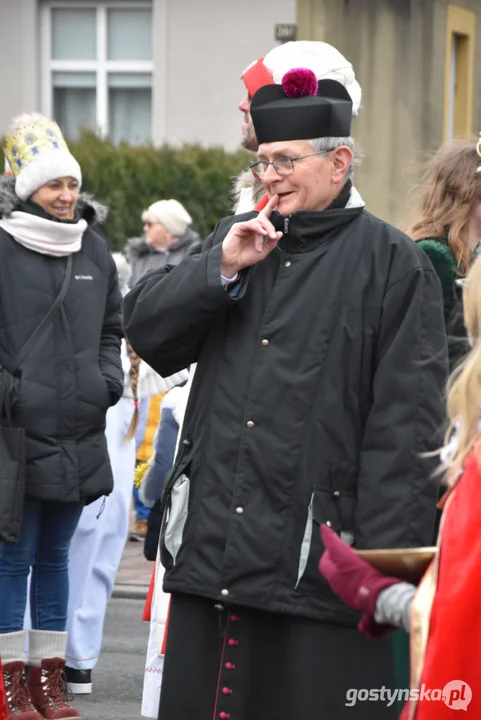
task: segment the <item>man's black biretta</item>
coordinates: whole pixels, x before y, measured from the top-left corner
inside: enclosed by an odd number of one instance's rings
[[[350,137],[352,114],[352,100],[344,85],[334,80],[328,79],[318,81],[316,94],[305,94],[295,97],[289,96],[286,91],[291,94],[296,92],[289,83],[285,83],[283,78],[283,85],[272,84],[261,87],[255,94],[251,102],[250,110],[257,138],[259,144],[272,142],[331,137]],[[298,70],[291,73],[311,72]],[[304,91],[301,81],[300,93]]]

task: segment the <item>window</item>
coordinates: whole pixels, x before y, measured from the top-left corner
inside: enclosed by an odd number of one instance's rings
[[[474,60],[474,42],[476,18],[474,13],[456,6],[447,6],[447,32],[445,78],[444,125],[444,139],[448,140],[458,137],[469,136],[472,132],[473,104]]]
[[[126,140],[136,145],[150,142],[152,138],[152,10],[149,2],[95,4],[85,2],[51,2],[44,10],[43,38],[44,74],[43,103],[45,112],[56,120],[69,138],[76,139],[83,128],[91,129],[109,137],[116,143]]]

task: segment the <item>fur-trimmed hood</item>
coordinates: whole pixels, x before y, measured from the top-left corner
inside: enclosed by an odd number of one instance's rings
[[[91,194],[85,193],[80,193],[77,205],[77,212],[79,216],[87,221],[88,225],[103,224],[107,218],[108,212],[108,208],[94,200]],[[22,210],[25,204],[19,199],[15,192],[15,178],[5,175],[0,175],[0,217],[5,218],[9,217],[14,210]]]
[[[240,212],[246,212],[254,209],[257,205],[265,193],[265,190],[260,180],[255,179],[250,169],[242,172],[234,178],[232,185],[233,206],[232,209],[235,215]],[[244,209],[243,205],[247,198],[250,199],[246,202],[251,202],[252,207],[247,207]],[[242,205],[239,210],[237,209],[242,200]]]
[[[129,263],[133,263],[140,258],[146,255],[154,254],[158,254],[158,251],[154,248],[147,244],[145,236],[128,239],[123,251]],[[180,250],[201,240],[200,236],[189,228],[179,239],[178,241],[172,249],[176,251]]]
[[[125,256],[120,252],[113,252],[112,256],[116,265],[120,289],[123,296],[128,292],[129,288],[129,284],[132,274],[132,269]]]

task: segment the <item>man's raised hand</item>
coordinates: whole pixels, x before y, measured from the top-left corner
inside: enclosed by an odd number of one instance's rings
[[[282,236],[282,232],[277,231],[268,218],[278,205],[278,195],[273,196],[255,219],[234,224],[225,238],[222,245],[222,254],[221,275],[225,277],[233,277],[244,268],[249,267],[265,259],[275,247]]]

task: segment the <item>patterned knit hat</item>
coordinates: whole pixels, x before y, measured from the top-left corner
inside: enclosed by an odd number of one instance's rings
[[[75,158],[71,154],[58,125],[44,116],[35,113],[28,115],[23,115],[15,119],[10,132],[5,135],[5,143],[4,152],[11,171],[16,180],[15,185],[15,191],[20,200],[26,200],[41,187],[52,180],[64,177],[73,177],[81,186],[82,176],[80,166]]]

